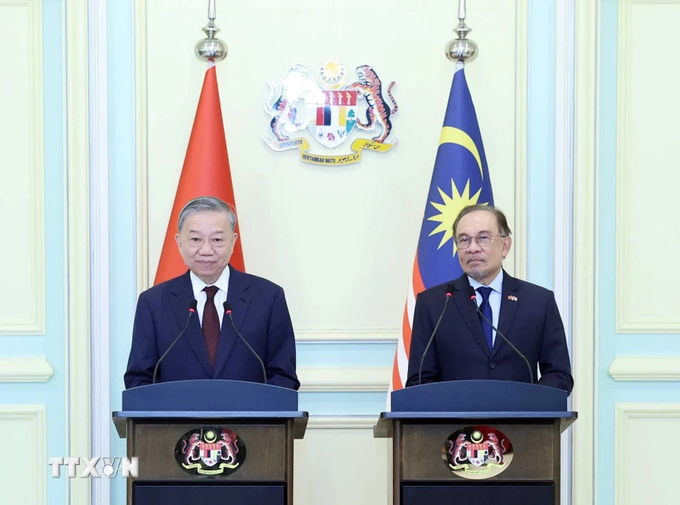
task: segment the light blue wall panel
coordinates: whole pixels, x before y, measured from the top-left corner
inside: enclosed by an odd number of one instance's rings
[[[528,107],[527,186],[526,190],[527,208],[527,237],[517,237],[527,241],[527,280],[551,289],[553,285],[554,271],[554,214],[555,106],[555,0],[529,2],[530,7],[529,18]]]
[[[65,184],[63,110],[62,2],[58,0],[44,0],[42,5],[43,71],[44,172],[46,283],[46,335],[0,337],[0,356],[45,356],[55,371],[48,383],[24,384],[0,384],[0,404],[46,404],[47,456],[66,456],[66,404],[67,398],[65,386],[66,374],[65,336],[67,292],[66,285],[65,254]],[[66,479],[53,479],[48,477],[47,461],[35,461],[36,466],[44,466],[48,500],[50,504],[64,504],[66,500]]]

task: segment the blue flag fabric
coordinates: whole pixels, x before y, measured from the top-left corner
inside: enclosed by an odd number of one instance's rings
[[[397,345],[390,390],[397,390],[403,387],[407,377],[413,318],[416,296],[425,289],[447,282],[462,275],[453,234],[453,224],[460,211],[468,205],[481,204],[493,205],[493,196],[485,154],[476,115],[462,65],[455,72],[436,158],[423,220],[402,322],[402,333]]]
[[[425,289],[448,281],[458,277],[463,273],[457,258],[452,227],[454,220],[464,207],[474,204],[486,204],[493,205],[493,196],[486,158],[476,114],[464,72],[464,67],[455,72],[437,153],[418,245],[418,265],[423,283]]]

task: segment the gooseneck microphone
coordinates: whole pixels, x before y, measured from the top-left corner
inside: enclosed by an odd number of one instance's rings
[[[532,384],[534,384],[533,372],[530,364],[526,357],[495,327],[492,322],[487,319],[482,313],[479,308],[476,302],[477,297],[475,289],[471,286],[468,287],[468,293],[473,304],[477,312],[496,332],[525,362],[529,371],[530,379]]]
[[[418,385],[421,385],[422,367],[423,369],[424,359],[434,339],[436,333],[440,325],[447,308],[449,302],[452,296],[454,289],[454,284],[448,284],[446,290],[446,298],[445,302],[444,307],[438,319],[434,329],[429,339],[425,349],[421,357],[419,369],[418,380]]]
[[[236,333],[249,349],[257,359],[262,368],[263,376],[263,383],[267,385],[267,379],[266,370],[263,361],[254,349],[250,345],[246,340],[236,328],[233,320],[232,313],[232,309],[230,303],[226,300],[223,305],[226,314],[229,318],[231,322],[232,327]]]
[[[172,343],[165,352],[156,363],[154,370],[152,384],[155,384],[159,365],[162,361],[185,333],[187,329],[190,322],[191,318],[196,311],[197,306],[197,302],[194,298],[191,303],[189,309],[188,308],[189,314],[186,323],[184,327],[176,339]]]

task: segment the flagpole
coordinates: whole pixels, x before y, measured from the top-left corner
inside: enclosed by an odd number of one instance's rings
[[[225,42],[217,38],[216,35],[220,30],[216,27],[214,22],[216,17],[216,13],[215,0],[209,0],[208,11],[208,24],[202,29],[207,36],[195,45],[195,53],[198,58],[208,61],[220,61],[226,58],[228,50]]]
[[[459,0],[458,18],[459,22],[456,28],[452,31],[456,32],[457,38],[451,40],[446,44],[445,51],[447,58],[453,61],[457,61],[463,64],[467,61],[473,61],[476,57],[478,53],[478,46],[474,41],[467,39],[467,34],[472,30],[465,24],[466,12],[466,0]]]

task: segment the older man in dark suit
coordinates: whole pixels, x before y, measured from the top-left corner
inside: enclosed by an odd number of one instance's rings
[[[529,370],[523,360],[478,313],[477,308],[528,359],[534,378],[538,366],[541,376],[537,383],[570,392],[574,386],[563,324],[552,291],[512,277],[502,269],[502,261],[510,251],[512,240],[506,218],[502,212],[490,206],[476,205],[464,208],[452,226],[463,275],[450,283],[436,286],[418,294],[414,315],[407,386],[418,385],[420,361],[449,293],[451,298],[433,342],[423,362],[421,382],[480,379],[527,382],[531,380]]]
[[[182,257],[188,269],[185,274],[155,286],[140,294],[134,324],[132,346],[124,379],[128,388],[152,383],[155,365],[186,326],[186,332],[160,364],[157,380],[161,382],[196,379],[225,379],[264,382],[262,367],[253,353],[234,331],[223,303],[231,308],[234,325],[265,364],[266,383],[298,390],[294,333],[282,288],[265,279],[238,271],[229,265],[237,235],[234,231],[237,217],[226,203],[214,197],[199,197],[187,203],[180,213],[176,240]]]

